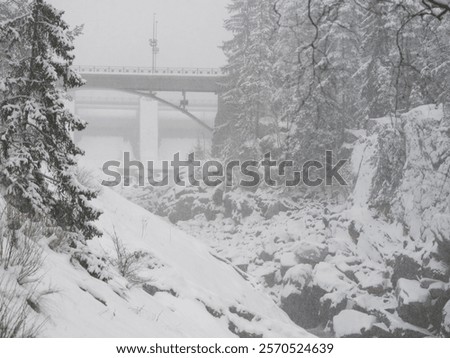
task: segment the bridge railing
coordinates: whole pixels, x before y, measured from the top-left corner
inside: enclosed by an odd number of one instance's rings
[[[217,68],[177,68],[163,67],[154,69],[147,67],[112,66],[94,66],[82,65],[73,67],[76,71],[82,74],[93,74],[97,73],[102,74],[132,74],[153,75],[196,76],[221,76],[222,74],[221,70]]]

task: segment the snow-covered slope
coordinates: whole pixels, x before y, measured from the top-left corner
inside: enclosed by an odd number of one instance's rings
[[[100,278],[109,277],[103,281],[94,277],[75,260],[63,253],[56,252],[46,246],[44,273],[39,290],[51,289],[53,293],[40,298],[40,309],[47,319],[41,334],[47,337],[232,337],[238,335],[244,337],[306,337],[308,333],[294,324],[288,317],[270,298],[253,287],[244,275],[227,263],[213,256],[205,246],[173,226],[108,190],[104,190],[95,204],[105,212],[97,225],[105,233],[103,237],[90,241],[86,250],[88,265],[101,267]],[[147,284],[131,286],[109,262],[115,255],[112,238],[114,232],[129,251],[142,251],[145,263],[140,273]]]

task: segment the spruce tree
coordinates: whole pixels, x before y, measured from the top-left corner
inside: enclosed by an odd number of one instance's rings
[[[252,156],[258,153],[258,141],[261,135],[260,125],[263,120],[271,114],[271,107],[273,83],[273,73],[274,55],[273,46],[275,42],[275,14],[273,10],[273,0],[233,0],[229,7],[230,17],[225,24],[225,28],[233,34],[233,38],[229,41],[225,42],[223,48],[228,60],[225,70],[227,77],[225,85],[225,103],[233,109],[231,117],[223,130],[227,130],[231,135],[225,151],[229,156]]]
[[[85,129],[85,124],[65,107],[66,90],[83,85],[83,80],[71,67],[74,57],[71,31],[62,18],[63,12],[57,10],[42,0],[34,0],[30,4],[28,13],[0,24],[0,48],[7,49],[1,64],[2,74],[0,84],[0,193],[7,203],[23,213],[47,219],[67,231],[81,233],[88,239],[101,234],[92,223],[101,214],[88,203],[97,195],[93,190],[82,185],[76,178],[76,158],[84,153],[74,143],[71,137],[71,132]]]

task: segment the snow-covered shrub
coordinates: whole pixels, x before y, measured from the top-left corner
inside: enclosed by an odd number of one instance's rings
[[[40,273],[43,263],[43,252],[38,242],[42,239],[45,226],[42,221],[32,220],[21,214],[13,208],[5,205],[0,196],[0,207],[4,207],[0,212],[0,338],[31,338],[37,336],[41,328],[42,324],[38,322],[38,318],[34,311],[38,309],[38,303],[35,290],[37,281],[40,281]]]
[[[76,262],[82,266],[89,274],[91,276],[102,281],[107,282],[113,277],[109,271],[107,263],[107,259],[98,255],[94,254],[85,244],[78,242],[74,242],[75,248],[72,249],[72,253],[71,258],[72,263]]]
[[[119,237],[115,231],[111,236],[114,246],[116,257],[113,261],[113,263],[117,268],[120,274],[125,278],[132,284],[140,284],[145,282],[146,280],[140,277],[139,273],[143,268],[143,258],[147,256],[146,252],[140,251],[129,251],[124,245],[122,241]]]
[[[95,195],[99,195],[101,192],[101,186],[99,182],[95,180],[96,176],[92,169],[91,170],[87,168],[80,165],[76,165],[78,166],[74,169],[75,171],[75,175],[74,175],[79,184],[83,187],[95,193]]]
[[[35,222],[26,219],[18,212],[12,208],[8,208],[9,222],[13,221],[26,222],[17,230],[8,228],[4,220],[0,221],[0,265],[5,270],[13,270],[18,284],[22,285],[26,283],[37,279],[36,275],[42,266],[43,255],[41,247],[37,243],[42,237],[43,224],[39,221]]]
[[[77,246],[73,243],[77,241],[83,242],[82,238],[80,238],[81,235],[74,233],[67,232],[62,229],[58,227],[47,227],[46,235],[49,239],[48,245],[53,251],[61,253],[66,253],[71,251],[71,247]]]
[[[37,336],[42,328],[42,324],[39,323],[36,317],[33,317],[34,314],[29,304],[33,294],[24,289],[15,282],[0,268],[0,338],[33,338]]]

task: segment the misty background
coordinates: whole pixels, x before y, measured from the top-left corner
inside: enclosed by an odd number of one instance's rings
[[[225,59],[223,52],[219,47],[225,39],[231,37],[222,26],[227,14],[226,8],[227,0],[192,0],[188,1],[180,0],[95,0],[79,0],[75,1],[65,0],[52,0],[48,1],[59,9],[64,9],[65,13],[64,19],[72,26],[84,24],[83,35],[77,38],[75,42],[76,64],[95,65],[139,66],[151,66],[151,48],[148,41],[152,37],[153,21],[153,13],[157,14],[159,45],[158,66],[165,67],[220,67],[224,65]]]

